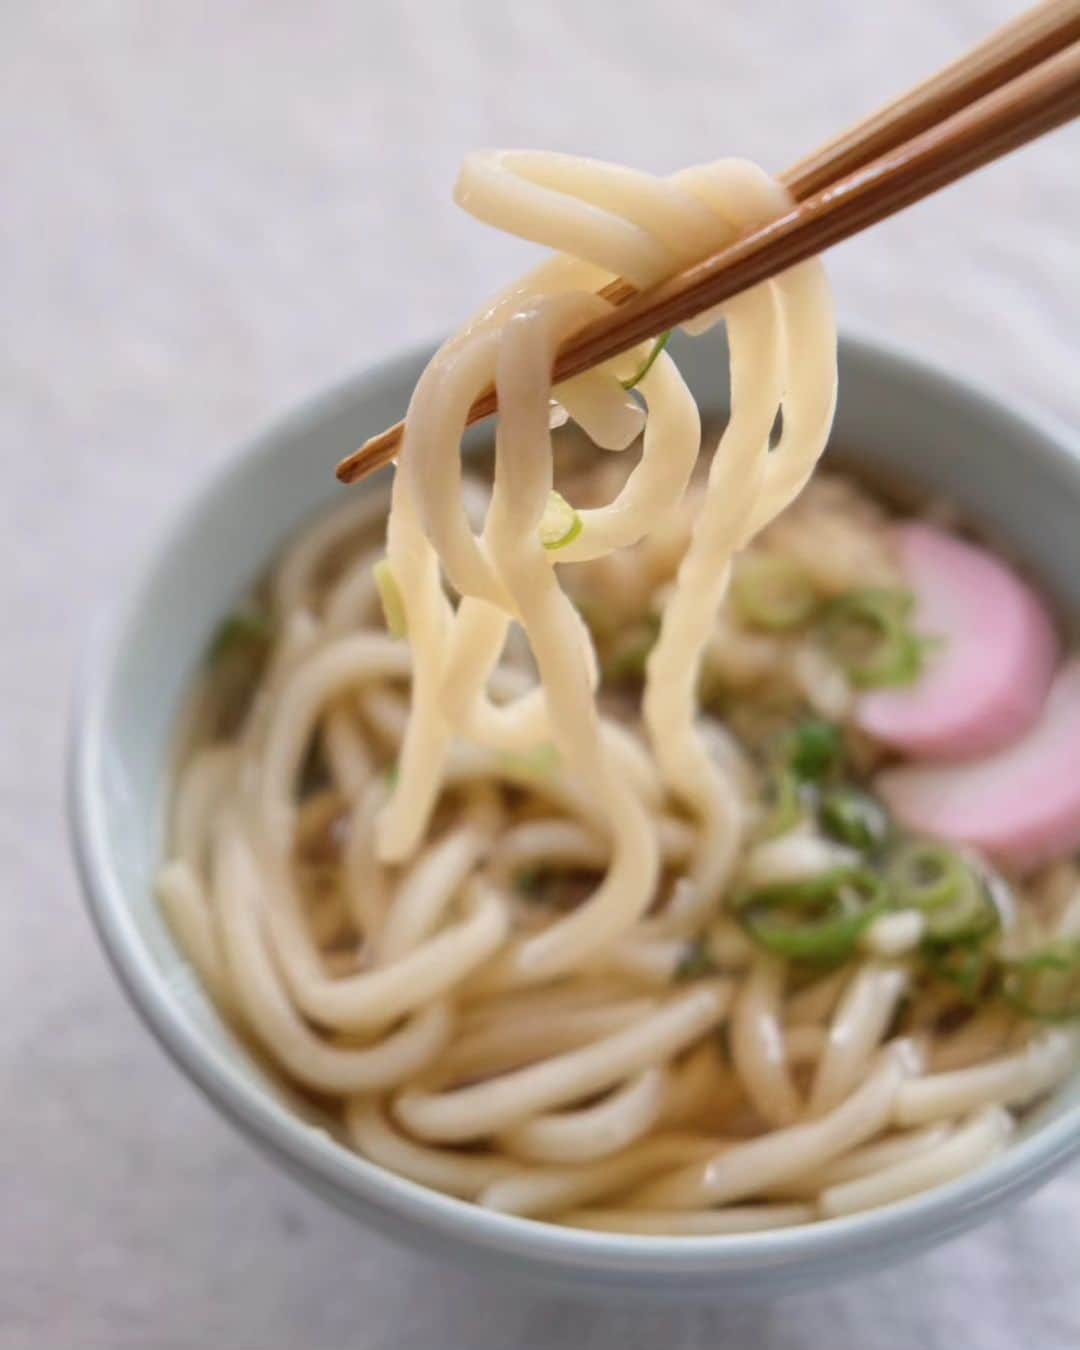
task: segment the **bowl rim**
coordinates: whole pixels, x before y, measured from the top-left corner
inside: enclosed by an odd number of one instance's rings
[[[427,341],[407,348],[331,386],[270,423],[209,474],[136,559],[119,599],[92,629],[77,670],[68,737],[66,797],[70,841],[88,912],[113,970],[141,1019],[172,1059],[232,1125],[330,1200],[355,1197],[403,1231],[411,1225],[469,1241],[470,1248],[516,1256],[528,1263],[614,1279],[637,1273],[687,1275],[853,1258],[873,1246],[915,1244],[928,1233],[940,1238],[964,1229],[993,1207],[1036,1186],[1080,1150],[1080,1101],[973,1173],[893,1204],[853,1215],[763,1232],[678,1238],[587,1231],[493,1211],[420,1185],[350,1151],[299,1118],[243,1074],[205,1039],[174,997],[125,904],[124,887],[111,856],[99,785],[107,741],[108,693],[124,661],[127,632],[142,609],[156,572],[183,548],[185,537],[216,496],[281,441],[424,362],[434,345]],[[1065,426],[1011,398],[1008,406],[975,381],[918,358],[903,347],[866,330],[845,327],[840,348],[890,376],[933,386],[963,404],[989,415],[1023,440],[1043,465],[1080,477],[1080,449]]]

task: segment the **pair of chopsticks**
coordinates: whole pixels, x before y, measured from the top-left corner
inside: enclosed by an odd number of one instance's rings
[[[798,204],[791,211],[660,284],[640,293],[625,280],[616,280],[599,292],[616,307],[563,342],[554,363],[553,382],[557,384],[689,319],[878,222],[1080,114],[1080,0],[1046,0],[999,29],[965,55],[798,162],[781,177]],[[401,422],[369,440],[337,465],[337,478],[349,484],[393,460],[404,427]],[[471,406],[469,424],[496,412],[495,390],[489,389]]]

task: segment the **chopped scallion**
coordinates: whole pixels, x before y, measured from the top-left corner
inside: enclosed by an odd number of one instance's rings
[[[1023,957],[1002,962],[1002,995],[1009,1004],[1028,1017],[1045,1021],[1061,1021],[1080,1018],[1080,939],[1061,939]]]
[[[988,944],[979,941],[940,946],[928,945],[922,949],[922,960],[933,975],[956,989],[966,1003],[976,1003],[992,991],[996,970],[994,959]]]
[[[864,929],[888,907],[888,894],[879,876],[865,866],[838,867],[806,881],[766,885],[735,898],[736,913],[753,940],[768,950],[791,959],[818,962],[843,961],[853,950]]]
[[[951,943],[978,940],[988,935],[999,925],[998,912],[982,881],[963,858],[945,846],[926,842],[913,842],[900,849],[890,863],[887,875],[894,901],[900,908],[916,908],[924,913],[926,921],[926,940],[931,943]]]
[[[390,563],[387,559],[382,559],[373,567],[373,574],[382,607],[387,630],[395,638],[405,637],[407,627],[406,612],[404,602]]]
[[[646,376],[666,346],[671,336],[671,331],[669,330],[661,334],[655,341],[647,357],[642,365],[630,379],[622,381],[623,388],[628,391],[634,389]]]
[[[843,760],[844,750],[842,733],[836,725],[816,718],[809,718],[780,733],[776,743],[777,752],[800,782],[821,782],[841,766]]]
[[[915,633],[909,626],[914,599],[907,591],[876,586],[848,591],[837,596],[824,607],[821,633],[827,648],[855,686],[865,688],[901,685],[913,682],[921,673],[926,653],[934,642]]]
[[[885,809],[872,796],[850,787],[839,787],[826,790],[821,797],[820,816],[822,828],[830,837],[864,852],[873,852],[883,845],[889,834],[890,822]]]
[[[555,550],[563,548],[575,540],[581,533],[582,521],[578,512],[557,491],[551,490],[538,529],[540,540],[545,550]]]
[[[754,627],[771,631],[784,631],[800,627],[812,618],[817,607],[817,597],[808,574],[796,561],[778,554],[763,552],[747,552],[736,561],[732,578],[732,598],[741,618]]]

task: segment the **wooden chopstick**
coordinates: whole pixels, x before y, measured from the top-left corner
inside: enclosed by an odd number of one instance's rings
[[[867,160],[855,132],[846,134],[790,169],[784,178],[802,191],[822,177],[829,163],[857,166],[811,192],[789,213],[640,295],[622,279],[600,292],[618,306],[562,344],[552,376],[556,384],[688,319],[852,235],[1080,114],[1080,41],[1029,61],[1020,53],[1030,51],[1016,31],[1021,25],[1035,50],[1044,53],[1051,40],[1062,44],[1080,25],[1080,0],[1056,0],[1036,8],[974,49],[972,70],[960,74],[967,57],[867,119],[869,143],[891,147]],[[393,459],[403,428],[398,422],[341,461],[336,471],[340,480],[351,483]],[[935,124],[920,99],[938,112],[986,85],[991,70],[1024,70]],[[496,411],[495,390],[489,389],[472,404],[470,424]],[[897,143],[892,138],[925,121],[925,129]]]
[[[1003,25],[955,61],[886,104],[790,167],[781,178],[799,201],[837,179],[929,128],[1047,59],[1080,38],[1080,0],[1044,0]]]

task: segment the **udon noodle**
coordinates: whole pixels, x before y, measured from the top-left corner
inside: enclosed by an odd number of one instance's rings
[[[794,507],[828,439],[836,394],[836,338],[821,264],[808,261],[706,317],[727,324],[733,411],[712,455],[702,456],[699,412],[670,355],[648,344],[552,389],[552,356],[564,336],[606,308],[595,292],[616,275],[644,287],[788,208],[786,191],[753,165],[729,159],[664,178],[555,154],[477,154],[464,162],[456,199],[476,217],[556,251],[501,294],[436,353],[411,399],[381,552],[386,496],[363,493],[311,527],[284,554],[260,598],[267,616],[241,615],[223,632],[199,698],[173,805],[170,853],[157,889],[173,928],[215,1004],[310,1114],[365,1157],[420,1183],[502,1211],[610,1231],[691,1236],[797,1224],[893,1201],[971,1169],[1004,1147],[1017,1109],[1045,1094],[1070,1068],[1073,1034],[992,1002],[971,1012],[916,959],[926,920],[914,906],[876,915],[841,959],[814,963],[763,946],[731,906],[736,891],[798,882],[851,864],[854,852],[811,821],[770,832],[760,750],[795,707],[845,728],[853,694],[842,668],[810,637],[758,632],[740,621],[728,587],[737,558],[776,554],[795,561],[820,595],[897,577],[878,504],[845,479],[820,478]],[[490,479],[463,476],[460,443],[470,402],[494,380],[500,407]],[[1056,934],[1080,929],[1080,886],[1070,863],[1044,878],[1039,924]],[[879,749],[847,727],[853,774],[873,766]],[[551,430],[565,413],[610,460]]]

